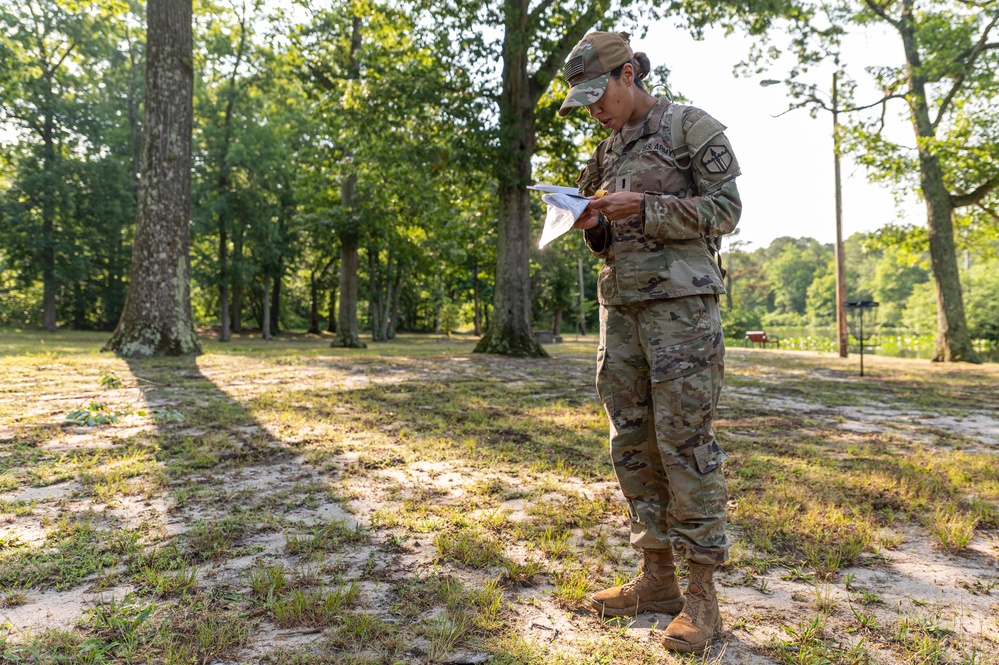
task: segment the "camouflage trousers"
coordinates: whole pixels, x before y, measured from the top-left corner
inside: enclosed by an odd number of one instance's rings
[[[719,564],[727,560],[729,541],[725,531],[727,495],[722,467],[726,456],[715,439],[712,423],[723,381],[725,350],[717,298],[711,294],[600,307],[600,341],[596,382],[598,393],[609,417],[611,458],[623,493],[629,505],[632,546],[645,549],[673,548],[683,557],[702,564]]]

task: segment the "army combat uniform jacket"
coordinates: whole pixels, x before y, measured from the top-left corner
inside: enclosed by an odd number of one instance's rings
[[[599,145],[577,181],[581,193],[591,197],[599,188],[613,192],[628,191],[644,193],[643,214],[605,223],[585,235],[592,253],[606,260],[598,282],[600,304],[611,305],[700,294],[725,293],[721,271],[714,259],[712,244],[716,237],[733,232],[743,207],[734,181],[741,171],[724,132],[725,126],[700,109],[684,106],[682,124],[689,153],[686,162],[675,154],[671,133],[673,113],[678,107],[665,97],[658,100],[647,115],[643,126],[634,132],[616,131]],[[679,168],[689,162],[689,169]]]

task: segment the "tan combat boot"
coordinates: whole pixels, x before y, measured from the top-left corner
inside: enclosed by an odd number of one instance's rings
[[[690,562],[690,572],[683,610],[665,629],[663,644],[666,649],[686,653],[703,653],[712,640],[720,634],[722,625],[712,576],[715,566]]]
[[[677,582],[671,549],[643,549],[643,565],[637,577],[623,585],[596,592],[586,601],[588,606],[603,616],[617,617],[630,616],[646,612],[660,612],[675,614],[683,607],[684,601]]]

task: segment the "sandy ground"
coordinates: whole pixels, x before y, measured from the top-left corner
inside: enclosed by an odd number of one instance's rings
[[[967,554],[952,556],[935,549],[925,532],[909,528],[898,547],[825,583],[786,579],[788,571],[776,568],[749,586],[735,573],[721,575],[720,596],[726,630],[711,654],[712,663],[758,665],[775,663],[763,646],[786,636],[780,627],[815,617],[817,605],[834,603],[839,608],[828,615],[826,628],[848,646],[866,637],[863,633],[844,630],[855,623],[854,611],[870,614],[882,627],[914,614],[933,616],[936,626],[989,648],[984,660],[952,660],[943,662],[998,663],[999,605],[999,538],[978,537]],[[738,399],[770,408],[815,412],[848,432],[887,432],[915,442],[930,443],[923,433],[928,427],[956,431],[977,442],[982,451],[999,452],[999,414],[977,413],[961,418],[936,416],[874,404],[857,407],[832,407],[803,399],[763,395],[727,388],[726,399]],[[338,519],[350,524],[368,525],[384,499],[386,486],[433,488],[454,497],[484,477],[439,462],[417,461],[375,471],[345,482],[352,500],[344,504],[327,499],[285,515],[306,525]],[[630,623],[607,626],[590,614],[562,609],[552,602],[549,583],[539,581],[535,586],[510,588],[507,595],[514,621],[525,637],[571,654],[575,646],[610,630],[623,630],[639,641],[657,641],[656,632],[671,620],[669,615],[645,614]],[[388,616],[389,585],[408,576],[425,576],[438,572],[432,535],[407,542],[402,551],[388,552],[376,545],[385,536],[375,529],[375,543],[338,556],[333,565],[347,576],[372,565],[385,584],[366,583],[363,610]],[[8,622],[14,638],[49,628],[74,626],[88,609],[110,597],[123,598],[132,587],[102,588],[95,575],[83,585],[64,591],[24,590],[26,602],[14,607],[0,607],[0,621]],[[29,544],[43,540],[43,523],[66,512],[90,509],[74,480],[42,487],[25,489],[0,496],[3,501],[38,501],[31,517],[0,520],[0,538],[17,538]],[[224,485],[236,496],[245,489],[257,496],[277,493],[291,485],[326,481],[326,475],[290,454],[274,462],[231,471],[206,473],[205,481]],[[283,554],[286,539],[283,533],[256,534],[246,543],[263,548],[252,555],[201,567],[198,577],[204,585],[238,584],[242,570],[255,563],[283,561],[292,568],[297,564]],[[101,519],[133,523],[143,520],[158,521],[166,535],[181,533],[203,513],[175,511],[165,497],[125,502],[101,514]],[[307,645],[321,638],[317,630],[280,630],[264,622],[254,631],[253,642],[229,663],[252,663],[276,647]],[[411,378],[416,368],[401,366],[379,373],[360,373],[343,376],[339,385],[389,384]],[[68,428],[45,445],[65,448],[107,445],[85,429]],[[266,381],[227,384],[225,391],[238,400],[290,380],[278,374],[271,385]],[[52,395],[33,406],[61,415],[80,401],[80,395]],[[874,663],[899,663],[890,645],[867,643]],[[440,376],[481,370],[483,364],[457,362],[433,371]],[[495,571],[456,571],[466,583],[476,585],[495,575]],[[463,651],[452,656],[453,663],[487,662],[489,654]],[[510,520],[524,519],[524,501],[512,500],[502,506]],[[620,502],[613,484],[581,485],[576,489],[589,495],[610,491]],[[289,433],[274,425],[270,434],[276,442],[316,435],[302,432]],[[867,606],[857,603],[857,589],[875,593],[882,602]],[[334,463],[341,471],[357,463],[358,453],[346,453]],[[517,373],[493,367],[501,380],[518,381]],[[139,401],[142,394],[121,391],[120,400]],[[419,643],[410,654],[411,662],[423,662]],[[625,561],[636,562],[635,555],[620,544]],[[312,367],[319,374],[328,368]]]

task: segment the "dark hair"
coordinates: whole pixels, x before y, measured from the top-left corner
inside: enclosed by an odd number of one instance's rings
[[[651,62],[647,55],[643,52],[635,52],[630,63],[633,67],[635,73],[634,84],[645,91],[646,88],[642,80],[647,77],[651,70]],[[614,79],[620,79],[623,69],[625,63],[612,70],[611,74]]]

